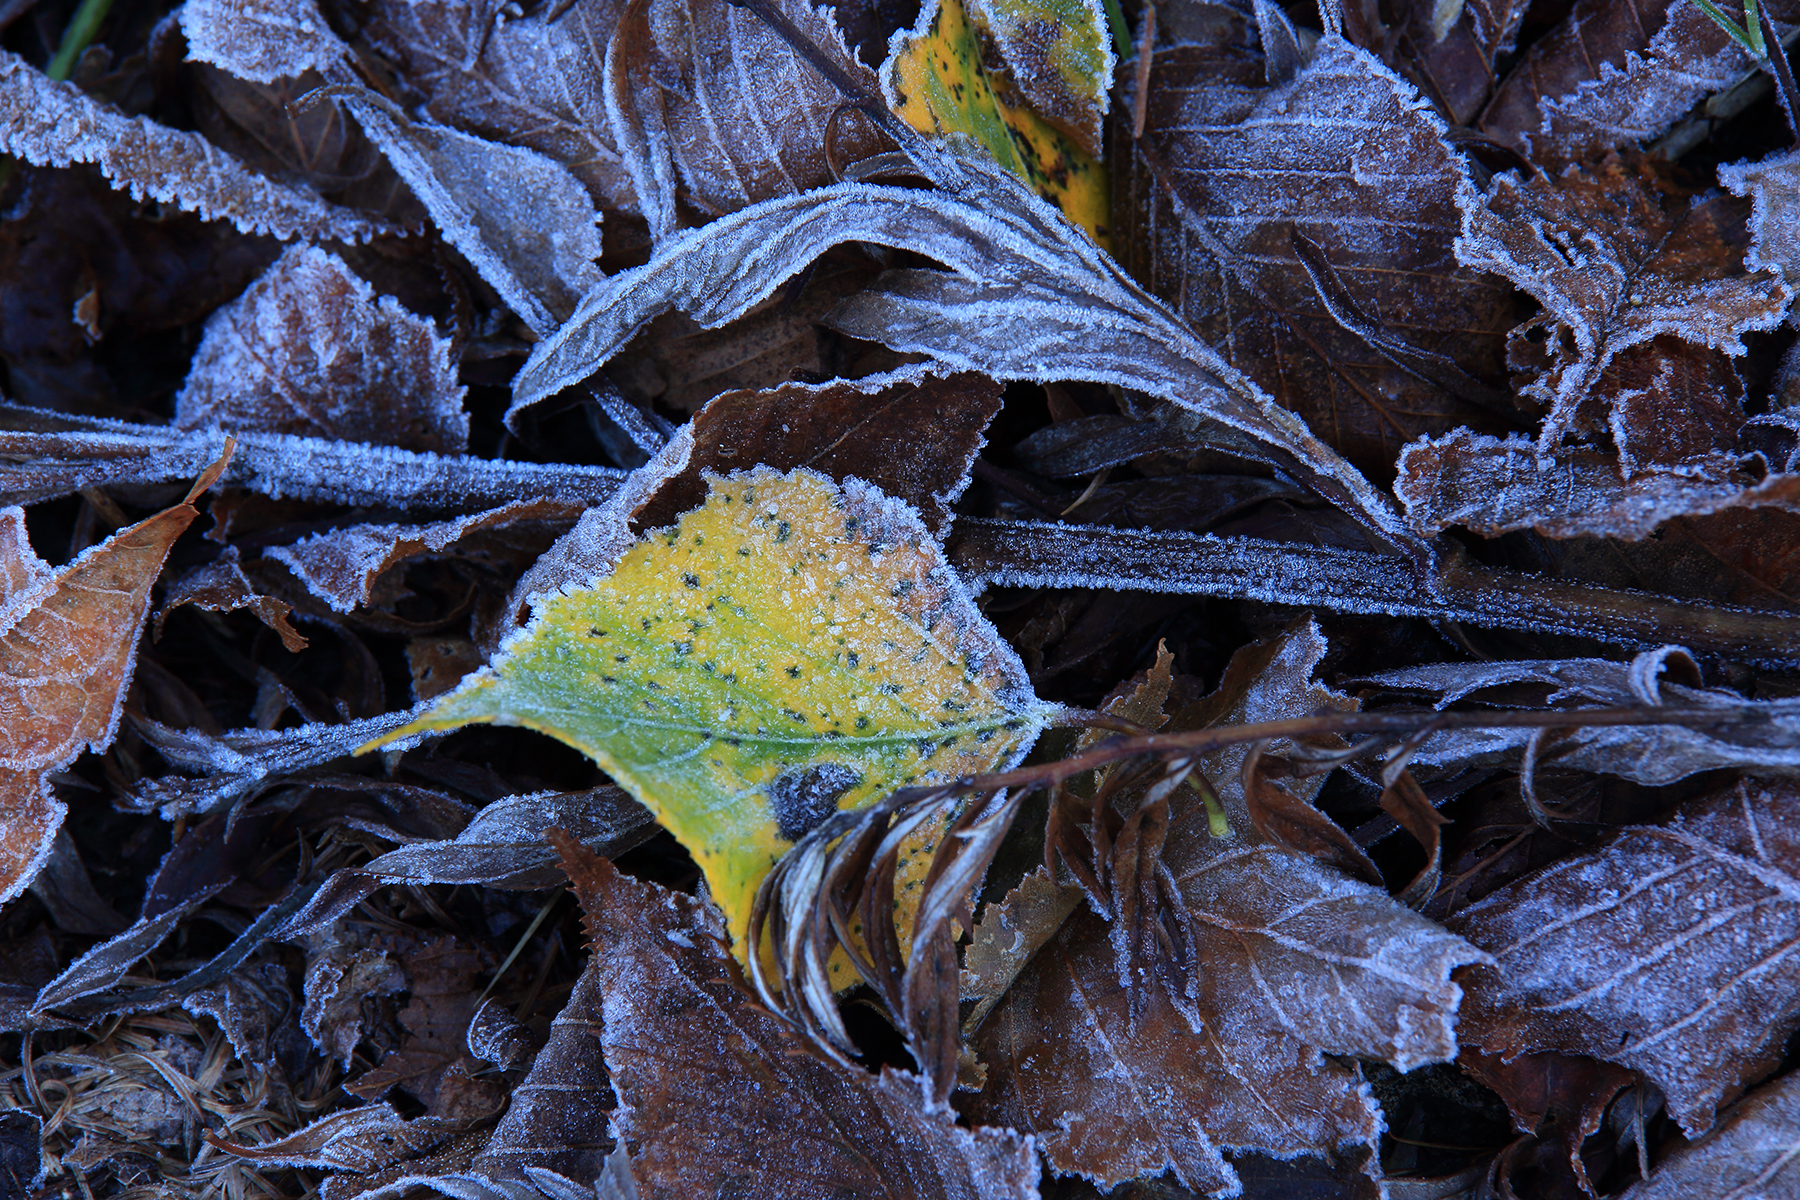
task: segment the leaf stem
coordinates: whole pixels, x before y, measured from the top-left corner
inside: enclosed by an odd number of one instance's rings
[[[79,57],[93,40],[102,22],[110,11],[112,0],[83,0],[65,30],[57,51],[45,71],[49,79],[60,81],[68,79]]]

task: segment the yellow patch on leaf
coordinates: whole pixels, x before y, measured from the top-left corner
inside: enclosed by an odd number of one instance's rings
[[[1002,166],[1018,175],[1104,247],[1109,243],[1110,183],[1098,155],[1098,131],[1113,67],[1106,23],[1097,6],[1063,5],[1067,12],[1046,11],[1027,21],[1018,4],[996,5],[996,18],[965,8],[963,0],[929,0],[912,32],[896,35],[879,77],[890,107],[912,127],[927,135],[967,134],[982,144]],[[1021,27],[1053,31],[1054,36],[1036,39],[1029,55],[1019,53]],[[1054,123],[1030,105],[1033,98],[1056,111]],[[1025,62],[1009,63],[1003,55],[1010,49]]]
[[[786,475],[762,468],[710,480],[708,500],[672,528],[653,531],[626,553],[610,576],[545,601],[490,665],[470,677],[419,720],[382,740],[487,721],[536,728],[586,753],[650,810],[697,860],[742,955],[749,913],[761,880],[791,845],[834,811],[864,806],[898,788],[1003,768],[1027,751],[1052,709],[1035,698],[1018,658],[978,611],[913,509],[854,479],[844,487],[803,468]],[[901,874],[902,904],[921,884],[934,842],[913,847]]]

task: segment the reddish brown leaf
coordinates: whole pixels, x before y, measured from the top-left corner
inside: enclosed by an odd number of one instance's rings
[[[1382,874],[1357,843],[1331,818],[1258,770],[1257,755],[1246,759],[1243,775],[1245,801],[1252,825],[1264,841],[1338,868],[1348,874],[1380,887]]]
[[[604,97],[604,52],[624,5],[622,0],[586,0],[534,10],[528,15],[496,22],[489,6],[469,0],[382,0],[369,6],[364,36],[397,66],[403,85],[422,100],[432,119],[488,138],[534,149],[567,167],[607,208],[631,210],[637,203],[632,180],[615,148]]]
[[[538,530],[563,528],[585,508],[578,502],[538,500],[514,502],[488,511],[425,525],[387,524],[359,524],[316,535],[298,543],[265,550],[265,557],[284,564],[312,594],[327,602],[334,611],[348,613],[369,603],[382,576],[398,565],[422,556],[447,554],[480,532],[517,527]],[[540,548],[555,532],[545,531]]]
[[[1521,0],[1470,0],[1457,6],[1426,0],[1409,0],[1389,6],[1366,1],[1344,5],[1346,33],[1356,43],[1380,55],[1388,65],[1414,82],[1451,125],[1468,125],[1487,101],[1493,89],[1495,60],[1511,53],[1519,24],[1528,6]]]
[[[641,528],[664,526],[705,499],[704,471],[722,474],[756,464],[783,470],[806,466],[840,481],[853,475],[915,505],[929,529],[941,536],[951,520],[950,507],[968,484],[970,465],[985,443],[984,430],[1001,405],[999,385],[973,372],[937,377],[927,370],[905,370],[898,375],[818,386],[790,384],[765,391],[734,391],[714,398],[693,423],[694,449],[684,470],[664,484],[633,520]]]
[[[1461,1029],[1466,1041],[1504,1059],[1545,1050],[1588,1055],[1640,1071],[1664,1090],[1671,1113],[1693,1137],[1711,1126],[1716,1108],[1778,1063],[1785,1039],[1799,1023],[1800,889],[1790,871],[1800,848],[1800,794],[1790,786],[1745,783],[1690,803],[1665,827],[1631,827],[1600,851],[1566,860],[1489,896],[1457,917],[1452,926],[1495,956],[1497,964],[1470,971]]]
[[[1594,535],[1630,540],[1644,539],[1671,521],[1752,508],[1800,509],[1800,474],[1770,474],[1759,480],[1740,467],[1735,456],[1715,455],[1710,462],[1677,470],[1653,470],[1626,479],[1615,455],[1597,450],[1564,449],[1542,457],[1538,447],[1523,437],[1499,439],[1463,430],[1414,443],[1402,452],[1396,491],[1416,529],[1430,535],[1454,525],[1488,537],[1519,529],[1533,529],[1555,539]]]
[[[886,142],[864,117],[834,118],[846,98],[757,16],[724,0],[638,0],[624,8],[607,55],[607,83],[615,114],[613,128],[643,212],[658,238],[677,228],[677,200],[711,218],[760,201],[836,182],[840,164],[852,163],[881,149]],[[845,45],[830,10],[794,0],[782,0],[776,5],[836,67],[874,92],[876,78]]]
[[[0,901],[16,896],[45,862],[65,810],[50,794],[44,777],[73,760],[84,749],[102,749],[113,740],[154,584],[171,546],[198,514],[191,502],[218,478],[231,454],[225,456],[201,477],[182,502],[118,532],[53,573],[29,549],[19,508],[0,513],[0,578],[8,590],[0,599],[0,769],[6,801],[0,819]]]
[[[1120,171],[1115,203],[1121,259],[1226,357],[1366,472],[1385,477],[1402,443],[1468,423],[1504,429],[1481,405],[1495,403],[1488,383],[1500,374],[1503,331],[1515,321],[1511,294],[1496,280],[1459,268],[1452,250],[1461,226],[1456,195],[1467,185],[1463,160],[1445,142],[1445,127],[1404,83],[1363,50],[1329,39],[1294,77],[1266,87],[1263,63],[1248,51],[1242,16],[1218,23],[1232,34],[1211,46],[1183,46],[1158,52],[1145,137]],[[1316,245],[1319,270],[1309,270],[1297,244]]]
[[[1597,1130],[1615,1096],[1638,1079],[1632,1071],[1588,1057],[1549,1053],[1522,1055],[1509,1061],[1466,1047],[1458,1062],[1475,1078],[1498,1093],[1505,1102],[1518,1130],[1560,1143],[1568,1157],[1568,1169],[1580,1190],[1596,1195],[1581,1156],[1582,1142]]]
[[[820,1056],[813,1046],[755,1002],[740,980],[717,914],[710,906],[622,876],[605,860],[552,831],[583,905],[594,950],[588,970],[598,976],[604,1007],[601,1043],[620,1103],[615,1118],[620,1138],[635,1150],[630,1167],[644,1200],[727,1194],[803,1197],[959,1197],[987,1200],[1034,1195],[1037,1167],[1028,1142],[1007,1130],[959,1128],[947,1112],[930,1112],[919,1078],[890,1069],[879,1076]]]
[[[265,625],[275,631],[288,651],[295,654],[308,646],[308,640],[293,627],[289,619],[293,606],[278,598],[260,593],[244,572],[235,547],[229,547],[217,559],[172,581],[165,590],[164,601],[155,618],[155,634],[160,638],[165,620],[172,609],[188,604],[207,611],[226,612],[249,607]]]
[[[1544,163],[1587,160],[1660,134],[1705,96],[1730,84],[1751,69],[1751,60],[1697,5],[1660,0],[1581,0],[1559,26],[1533,44],[1501,85],[1480,121],[1484,132],[1517,145]]]

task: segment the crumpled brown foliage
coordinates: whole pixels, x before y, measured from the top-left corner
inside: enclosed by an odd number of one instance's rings
[[[447,340],[438,336],[431,323],[408,312],[393,297],[380,297],[336,256],[310,246],[289,248],[243,295],[211,316],[176,408],[177,428],[214,426],[336,438],[453,454],[467,448],[468,423]]]

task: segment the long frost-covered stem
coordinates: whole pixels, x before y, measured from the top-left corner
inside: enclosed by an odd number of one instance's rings
[[[959,519],[947,547],[949,558],[972,583],[1027,586],[1083,587],[1242,598],[1335,611],[1423,617],[1483,626],[1582,636],[1619,644],[1650,645],[1677,642],[1698,650],[1771,665],[1800,664],[1800,615],[1738,609],[1492,569],[1455,559],[1442,560],[1431,591],[1419,587],[1410,559],[1364,551],[1281,543],[1249,538],[972,518]]]

